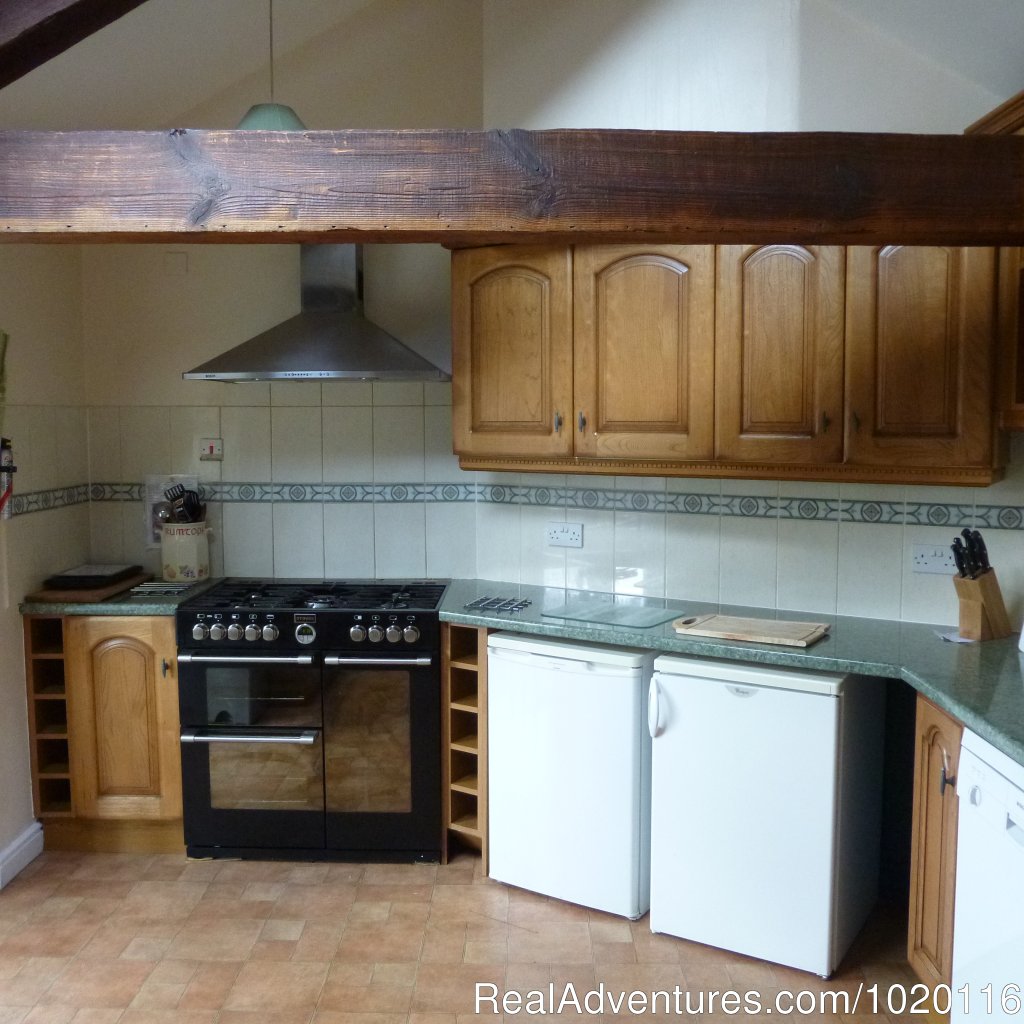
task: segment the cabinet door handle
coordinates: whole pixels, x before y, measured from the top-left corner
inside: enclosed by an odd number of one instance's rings
[[[563,417],[557,410],[554,414],[554,418],[553,423],[555,433],[560,433],[563,423]]]
[[[162,659],[161,668],[161,673],[164,678],[166,678],[171,670],[171,666],[170,662],[166,659]]]
[[[854,433],[859,433],[861,425],[860,418],[856,410],[851,410],[851,420]]]
[[[942,763],[940,777],[940,796],[944,796],[947,787],[956,785],[956,775],[949,775],[949,754],[943,749],[942,758]]]
[[[585,431],[587,421],[585,416],[582,410],[578,414],[578,429],[581,434]]]
[[[821,415],[821,429],[822,433],[827,433],[831,424],[831,420],[826,411],[823,411]]]

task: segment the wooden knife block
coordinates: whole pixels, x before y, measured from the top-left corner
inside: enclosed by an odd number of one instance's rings
[[[1010,625],[1000,588],[994,570],[989,569],[974,579],[954,576],[953,581],[959,600],[959,635],[964,638],[983,641],[1007,636],[1014,632]]]

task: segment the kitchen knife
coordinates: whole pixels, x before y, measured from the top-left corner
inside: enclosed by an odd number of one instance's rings
[[[966,551],[960,538],[958,536],[951,545],[951,549],[958,572],[961,577],[967,577],[968,573],[966,558]]]
[[[991,569],[986,546],[979,531],[974,529],[971,534],[974,549],[980,568],[980,572],[985,572]]]
[[[964,528],[961,533],[966,554],[966,564],[969,578],[975,578],[981,570],[981,563],[975,541],[972,532],[969,528]]]

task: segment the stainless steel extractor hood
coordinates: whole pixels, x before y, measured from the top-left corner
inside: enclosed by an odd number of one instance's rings
[[[313,244],[300,246],[301,313],[183,374],[183,378],[234,382],[288,380],[321,380],[446,381],[451,377],[365,317],[363,313],[361,279],[362,269],[361,246],[336,244]]]

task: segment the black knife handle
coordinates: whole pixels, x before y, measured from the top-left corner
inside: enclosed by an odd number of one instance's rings
[[[951,549],[958,572],[961,577],[967,577],[966,554],[962,542],[958,536],[951,545]]]
[[[971,533],[972,541],[981,572],[987,571],[991,569],[986,546],[979,531],[975,529]]]

